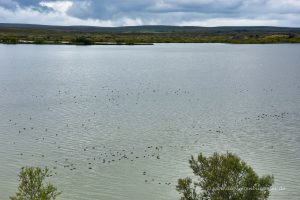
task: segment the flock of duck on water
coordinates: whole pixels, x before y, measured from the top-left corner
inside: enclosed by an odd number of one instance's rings
[[[125,148],[118,150],[113,150],[107,145],[96,145],[92,146],[87,146],[81,147],[82,154],[89,152],[93,152],[93,155],[86,158],[86,169],[91,170],[96,170],[94,166],[100,164],[107,165],[125,161],[130,162],[134,162],[138,160],[145,159],[160,160],[162,152],[164,147],[160,145],[150,145],[146,146],[142,149],[133,147],[129,148]],[[187,97],[185,101],[191,101],[193,97],[191,96],[192,92],[187,90],[181,89],[170,90],[162,92],[157,89],[154,89],[148,86],[143,90],[139,92],[129,92],[131,91],[124,92],[106,87],[101,88],[106,91],[106,95],[101,99],[109,103],[105,106],[120,106],[122,99],[131,96],[134,104],[138,105],[140,100],[147,97],[152,96],[158,93],[173,97],[180,96]],[[58,90],[56,95],[57,99],[57,104],[62,105],[65,103],[72,103],[76,104],[90,102],[91,98],[95,101],[102,96],[98,94],[89,97],[82,95],[73,95],[68,91]],[[78,169],[78,165],[70,160],[69,158],[65,158],[62,160],[55,160],[53,168],[54,172],[59,167],[70,171],[74,171]],[[256,116],[243,118],[247,120],[253,119],[256,120],[261,120],[269,118],[280,119],[287,117],[291,113],[287,112],[279,112],[281,113],[271,114],[263,113]],[[145,176],[145,183],[154,182],[160,184],[171,185],[171,182],[156,181],[155,178],[151,177],[147,171],[142,171],[141,175]],[[29,127],[19,127],[18,134],[25,134],[29,131],[33,130],[37,127],[31,126]],[[37,140],[46,142],[50,127],[45,129],[42,138],[35,138]],[[208,132],[214,132],[218,134],[223,134],[222,127],[218,126],[215,130],[209,129]],[[18,121],[11,119],[8,120],[10,126],[18,127]],[[92,117],[97,118],[97,112],[91,112],[91,118],[87,119],[87,122],[91,122]],[[48,98],[44,95],[31,95],[36,99]],[[81,127],[87,131],[88,124],[82,122]],[[34,117],[28,116],[28,121],[34,121]],[[248,92],[248,90],[241,90],[240,93]],[[48,112],[52,110],[52,107],[47,107]],[[59,137],[60,133],[55,133],[55,137]],[[63,149],[59,144],[56,149]],[[66,127],[72,126],[72,124],[65,124]],[[22,156],[26,153],[22,152],[18,154]],[[41,157],[46,159],[45,155],[42,153]],[[117,125],[117,129],[121,129],[121,127]],[[265,90],[268,92],[272,92],[272,90]],[[154,102],[158,99],[152,98]],[[32,154],[33,158],[36,155]],[[32,102],[36,104],[36,101]],[[68,97],[66,101],[66,97]]]

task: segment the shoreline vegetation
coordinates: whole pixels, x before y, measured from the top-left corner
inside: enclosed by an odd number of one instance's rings
[[[259,26],[247,27],[205,27],[183,26],[139,26],[117,27],[102,27],[80,26],[54,26],[42,25],[20,24],[8,24],[0,23],[0,43],[5,44],[44,44],[67,45],[152,45],[155,43],[219,43],[242,44],[263,44],[286,43],[300,43],[300,28],[276,27]]]

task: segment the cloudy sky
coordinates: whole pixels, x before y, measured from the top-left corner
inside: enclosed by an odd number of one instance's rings
[[[39,24],[62,25],[82,25],[105,26],[151,25],[155,24],[168,25],[218,26],[253,25],[259,26],[263,25],[274,26],[281,26],[300,27],[300,0],[0,0],[0,23],[22,23]]]

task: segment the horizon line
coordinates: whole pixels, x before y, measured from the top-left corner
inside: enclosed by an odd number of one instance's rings
[[[0,22],[0,24],[19,25],[28,25],[45,26],[49,26],[68,27],[89,27],[108,28],[113,28],[132,27],[142,27],[146,26],[153,27],[157,26],[166,27],[194,27],[205,28],[209,28],[228,27],[270,27],[281,28],[285,28],[300,29],[300,27],[285,26],[281,26],[263,25],[243,26],[234,25],[230,26],[188,26],[176,25],[158,24],[155,25],[151,24],[138,25],[126,26],[102,26],[84,25],[61,25],[47,24],[43,24],[25,23],[11,23],[13,22],[8,23],[4,22]]]

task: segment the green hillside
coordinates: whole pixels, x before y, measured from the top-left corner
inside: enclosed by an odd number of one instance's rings
[[[184,26],[165,26],[161,25],[147,26],[106,27],[80,26],[55,26],[26,24],[10,24],[0,23],[0,43],[23,43],[46,44],[84,44],[88,45],[95,44],[128,44],[163,43],[247,43],[300,43],[300,28],[279,27],[257,26],[252,27],[248,26],[242,27],[238,26],[226,27],[206,27]]]

